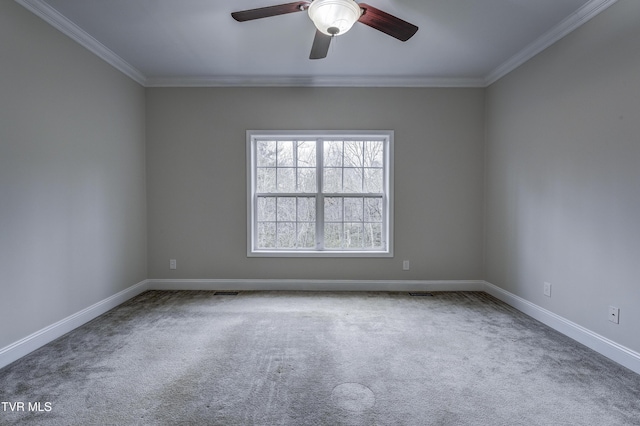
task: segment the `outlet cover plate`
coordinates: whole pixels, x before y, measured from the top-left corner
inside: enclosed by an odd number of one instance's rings
[[[610,321],[616,324],[619,324],[619,317],[620,309],[616,307],[612,306],[609,306],[609,321]]]
[[[543,291],[545,296],[550,297],[551,297],[551,284],[547,282],[545,282]]]

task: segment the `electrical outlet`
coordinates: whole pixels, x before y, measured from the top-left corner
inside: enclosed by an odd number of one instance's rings
[[[177,269],[177,263],[176,259],[170,259],[170,266],[169,266],[171,270],[173,270]]]
[[[410,264],[409,260],[404,260],[403,263],[403,270],[410,270]]]
[[[547,282],[544,282],[544,288],[543,292],[545,296],[550,297],[551,297],[551,284]]]
[[[616,307],[612,306],[609,306],[609,321],[610,321],[616,324],[619,324],[619,317],[620,309]]]

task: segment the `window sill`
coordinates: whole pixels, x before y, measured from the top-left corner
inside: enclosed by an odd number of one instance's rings
[[[390,258],[394,257],[392,252],[386,251],[315,251],[290,251],[283,250],[279,251],[252,251],[247,253],[247,257],[264,257],[287,258],[311,257],[324,258]]]

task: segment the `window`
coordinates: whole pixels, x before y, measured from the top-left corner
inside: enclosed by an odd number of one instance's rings
[[[281,132],[247,131],[248,175],[248,256],[325,256],[392,257],[392,175],[393,131],[345,132]]]

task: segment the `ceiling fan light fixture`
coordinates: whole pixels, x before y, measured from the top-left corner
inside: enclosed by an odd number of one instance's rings
[[[318,30],[324,34],[332,36],[341,35],[347,32],[360,17],[362,12],[358,4],[352,0],[313,0],[308,9],[309,16]]]

